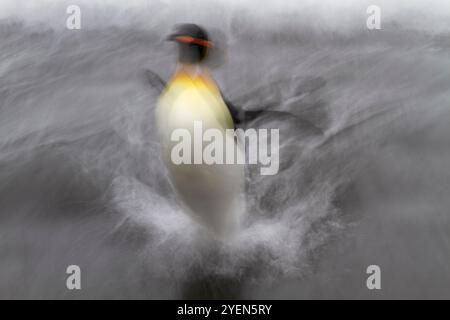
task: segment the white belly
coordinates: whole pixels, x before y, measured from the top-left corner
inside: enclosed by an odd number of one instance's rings
[[[230,235],[239,228],[240,222],[245,211],[244,182],[244,166],[240,164],[174,164],[170,156],[171,151],[176,142],[171,141],[171,135],[174,130],[182,128],[188,130],[194,138],[194,121],[201,122],[204,130],[211,128],[222,130],[225,140],[223,146],[232,144],[237,145],[233,136],[225,133],[225,129],[230,129],[230,121],[228,111],[222,101],[213,96],[209,96],[195,90],[184,90],[179,93],[166,93],[160,101],[157,112],[159,129],[165,154],[165,160],[173,187],[185,211],[197,221],[215,234],[222,236]],[[236,152],[243,152],[238,146]]]

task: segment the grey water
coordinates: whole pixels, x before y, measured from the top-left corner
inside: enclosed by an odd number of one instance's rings
[[[330,1],[263,2],[257,9],[251,1],[232,2],[135,1],[128,4],[118,1],[81,1],[82,30],[68,30],[65,25],[67,1],[47,1],[27,6],[24,1],[4,1],[0,16],[0,299],[46,299],[115,298],[160,299],[184,298],[349,299],[450,298],[450,4],[435,0],[425,6],[423,2],[382,1],[382,30],[367,30],[366,23],[368,1],[349,1],[345,5]],[[176,53],[172,44],[163,40],[175,23],[196,22],[207,28],[220,45],[208,63],[225,97],[241,108],[286,112],[281,116],[267,116],[253,121],[252,126],[280,129],[280,172],[274,176],[261,176],[249,166],[247,181],[248,216],[245,225],[233,241],[213,244],[199,236],[197,227],[177,204],[161,161],[153,114],[159,94],[144,77],[148,68],[167,80],[175,67]],[[66,287],[66,267],[75,264],[82,269],[82,290],[69,291]],[[367,266],[380,266],[382,290],[367,290]]]

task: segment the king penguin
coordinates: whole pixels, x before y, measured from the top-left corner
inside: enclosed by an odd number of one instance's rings
[[[203,130],[212,129],[220,131],[225,140],[222,145],[234,145],[234,152],[243,154],[242,148],[234,134],[230,134],[235,127],[232,114],[223,99],[219,89],[203,63],[213,45],[204,29],[194,24],[184,24],[178,26],[175,32],[167,39],[175,42],[178,47],[178,65],[176,71],[166,85],[160,96],[156,110],[156,120],[163,151],[163,158],[167,168],[170,182],[182,208],[190,216],[201,226],[210,233],[221,238],[232,236],[239,230],[245,210],[245,198],[244,194],[245,184],[244,166],[240,164],[229,164],[217,163],[209,164],[193,162],[189,164],[176,164],[171,158],[171,152],[176,144],[172,139],[172,133],[177,129],[185,129],[195,138],[194,125],[201,122]],[[202,142],[202,149],[208,144]]]

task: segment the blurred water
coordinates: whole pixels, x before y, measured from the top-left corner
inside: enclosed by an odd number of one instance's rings
[[[111,1],[106,6],[83,4],[83,30],[65,30],[65,2],[45,2],[44,9],[6,1],[0,26],[0,287],[0,298],[164,298],[187,297],[299,298],[450,298],[450,215],[449,126],[450,47],[449,6],[441,1],[417,15],[423,7],[418,3],[383,3],[387,17],[380,32],[365,30],[365,2],[337,5],[325,0],[321,5],[290,2],[283,8],[269,1],[263,9],[253,10],[249,2],[216,5],[136,1],[126,8]],[[213,74],[228,99],[248,109],[264,107],[272,110],[287,111],[298,117],[261,118],[252,125],[281,129],[281,172],[273,177],[261,177],[248,167],[248,198],[250,205],[245,229],[229,244],[204,242],[194,223],[181,212],[171,192],[159,154],[153,112],[158,94],[145,80],[144,69],[151,69],[166,79],[174,69],[175,53],[171,44],[162,41],[174,23],[192,21],[223,32],[229,38],[225,64],[214,68]],[[79,264],[83,273],[83,291],[71,292],[65,288],[65,268],[70,264]],[[365,269],[372,263],[382,268],[382,291],[367,291]],[[261,16],[268,22],[259,24]]]

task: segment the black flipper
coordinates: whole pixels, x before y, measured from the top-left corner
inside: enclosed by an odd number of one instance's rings
[[[284,117],[293,118],[297,118],[296,116],[288,112],[282,111],[277,111],[267,110],[267,106],[261,109],[257,110],[246,111],[241,107],[237,106],[233,103],[224,97],[222,93],[221,93],[224,101],[229,110],[233,120],[235,126],[244,127],[249,123],[259,118],[265,117],[286,118]],[[167,83],[160,76],[151,70],[147,69],[145,73],[146,78],[151,87],[158,91],[160,94],[164,89]],[[317,127],[306,121],[307,120],[297,119],[304,125],[309,123],[309,126],[314,127],[315,130],[320,131]]]
[[[253,110],[249,111],[245,110],[241,107],[236,106],[236,105],[227,99],[222,95],[222,97],[225,103],[229,110],[235,125],[244,126],[245,126],[245,124],[250,122],[254,120],[260,116],[271,111],[266,111],[262,109],[260,110]]]
[[[145,76],[149,84],[156,90],[160,93],[162,92],[166,85],[166,81],[163,80],[159,75],[152,71],[148,69],[146,69],[145,72]]]

